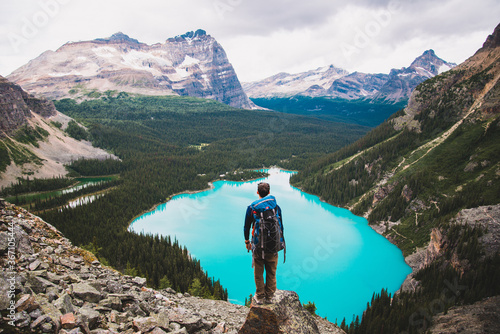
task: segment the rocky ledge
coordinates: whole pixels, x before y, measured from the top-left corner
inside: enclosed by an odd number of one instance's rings
[[[155,290],[147,287],[145,278],[127,276],[102,265],[93,254],[75,246],[54,227],[26,211],[0,199],[0,313],[0,333],[7,333],[110,333],[238,333],[249,313],[250,308],[223,301],[210,300],[179,293],[171,289]],[[315,321],[321,333],[331,333],[336,326],[316,316]],[[299,304],[288,311],[303,314],[303,307]]]
[[[245,322],[241,328],[238,334],[275,334],[279,333],[288,334],[310,334],[321,333],[340,334],[345,332],[335,325],[316,316],[314,316],[303,308],[296,293],[292,291],[284,291],[278,290],[273,298],[272,303],[259,305],[252,303],[251,308]]]
[[[482,227],[485,233],[479,240],[484,248],[486,255],[494,255],[496,252],[500,252],[500,204],[461,210],[450,222],[463,225],[469,225],[473,227]],[[412,268],[412,273],[406,278],[401,287],[400,291],[415,291],[419,283],[414,277],[417,272],[442,255],[447,246],[447,240],[444,229],[434,228],[431,232],[428,246],[420,249],[405,258],[406,263]]]

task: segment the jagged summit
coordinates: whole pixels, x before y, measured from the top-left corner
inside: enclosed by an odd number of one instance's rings
[[[111,37],[73,43],[67,43],[54,52],[48,51],[11,73],[7,78],[20,85],[28,92],[45,96],[50,99],[85,97],[92,91],[102,92],[113,90],[146,95],[179,95],[213,99],[234,107],[249,109],[256,108],[244,92],[233,68],[222,46],[211,36],[206,34],[205,30],[198,29],[153,45],[142,43],[121,32],[115,33]]]
[[[243,84],[246,93],[251,97],[257,98],[282,97],[288,97],[296,95],[315,97],[329,97],[347,99],[358,99],[363,98],[375,100],[383,100],[389,102],[396,102],[408,99],[413,89],[420,83],[452,68],[457,64],[445,62],[435,54],[431,48],[415,59],[409,67],[398,69],[392,69],[389,74],[370,74],[358,72],[352,73],[332,65],[301,73],[293,74],[282,73],[259,81]]]
[[[207,34],[205,30],[199,29],[193,32],[193,31],[186,32],[185,34],[184,34],[176,36],[174,39],[177,40],[181,39],[186,40],[193,39],[199,37],[207,36]]]
[[[500,24],[498,24],[494,30],[493,34],[489,35],[483,45],[482,49],[493,49],[499,46],[500,46]]]
[[[431,49],[426,51],[420,56],[416,58],[410,66],[409,69],[415,70],[419,69],[423,69],[429,72],[429,77],[432,77],[448,70],[456,66],[456,64],[447,62],[439,57],[435,54],[434,50]]]
[[[41,115],[43,117],[49,117],[55,115],[56,111],[53,103],[44,99],[39,99],[32,96],[23,91],[20,86],[10,82],[2,76],[0,76],[0,138],[13,134],[21,127],[26,125],[29,119],[33,117],[31,112]]]
[[[142,44],[136,39],[130,38],[129,36],[121,32],[118,32],[107,38],[99,38],[95,39],[95,41],[112,42],[119,42],[117,43],[125,42],[135,44]]]

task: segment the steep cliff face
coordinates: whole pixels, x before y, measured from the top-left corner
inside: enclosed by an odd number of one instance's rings
[[[44,99],[38,99],[31,96],[24,91],[17,85],[10,82],[5,78],[0,76],[0,138],[13,133],[22,126],[27,124],[27,120],[32,117],[31,112],[32,111],[44,117],[49,117],[56,114],[56,111],[53,103]]]
[[[79,141],[70,137],[62,130],[72,119],[56,111],[53,103],[42,98],[36,98],[28,94],[19,86],[0,76],[0,186],[4,187],[9,185],[20,177],[30,176],[40,178],[47,178],[68,174],[64,165],[80,158],[90,158],[103,159],[116,157],[100,149],[93,147],[89,141]],[[61,128],[55,126],[53,122],[61,123]]]
[[[202,30],[167,39],[164,43],[148,45],[131,38],[120,32],[108,38],[65,44],[54,52],[49,50],[18,69],[8,76],[9,80],[16,82],[29,92],[42,95],[52,99],[77,96],[113,90],[150,95],[185,95],[216,100],[235,107],[250,109],[254,107],[244,92],[233,68],[229,61],[223,48],[216,40]]]

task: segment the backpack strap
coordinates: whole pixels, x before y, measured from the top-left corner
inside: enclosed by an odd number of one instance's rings
[[[259,225],[260,227],[260,239],[259,241],[262,254],[262,259],[265,259],[264,242],[264,224],[262,223],[264,220],[264,215],[263,211],[260,212],[261,220]]]
[[[284,250],[283,248],[284,252],[284,259],[283,263],[285,263],[286,259],[286,242],[284,237],[283,236]]]

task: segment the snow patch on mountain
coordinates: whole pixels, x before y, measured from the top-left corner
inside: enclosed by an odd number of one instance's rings
[[[235,107],[249,109],[257,108],[248,98],[243,90],[235,72],[220,44],[203,30],[196,30],[167,40],[163,43],[148,45],[131,38],[120,32],[110,37],[81,42],[67,43],[54,52],[47,51],[12,73],[8,78],[22,86],[26,91],[44,96],[50,99],[74,98],[79,90],[83,93],[93,90],[101,91],[114,90],[146,95],[183,95],[213,99]]]
[[[394,69],[388,74],[368,74],[356,72],[351,74],[344,70],[330,66],[322,67],[306,72],[294,74],[280,73],[262,80],[243,84],[243,88],[249,96],[255,98],[288,97],[297,95],[315,97],[326,97],[348,99],[357,99],[361,98],[380,99],[390,102],[396,102],[408,99],[412,91],[418,84],[443,72],[451,69],[457,64],[449,63],[437,57],[433,50],[428,50],[415,59],[409,67],[400,69]]]

